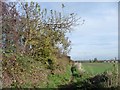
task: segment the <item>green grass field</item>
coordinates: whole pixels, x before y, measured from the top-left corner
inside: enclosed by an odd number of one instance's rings
[[[106,71],[112,71],[114,67],[114,64],[112,63],[82,63],[82,65],[84,69],[88,74],[95,75],[100,74]],[[116,63],[115,66],[117,65]]]

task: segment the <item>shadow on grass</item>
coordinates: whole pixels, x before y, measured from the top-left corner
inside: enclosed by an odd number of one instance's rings
[[[109,78],[105,75],[104,74],[100,75],[96,75],[95,77],[92,78],[89,78],[83,81],[79,81],[79,80],[76,82],[70,82],[69,84],[57,86],[59,87],[59,90],[64,90],[62,89],[66,90],[67,88],[71,90],[120,90],[120,86],[116,87],[108,87],[106,88],[104,84],[108,79]]]

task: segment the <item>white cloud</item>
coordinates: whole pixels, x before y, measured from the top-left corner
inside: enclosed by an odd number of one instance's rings
[[[112,58],[117,57],[118,51],[118,11],[116,10],[117,8],[108,9],[110,7],[105,8],[98,8],[91,10],[91,12],[90,12],[85,15],[83,14],[84,17],[86,21],[84,25],[76,27],[76,30],[71,34],[70,38],[73,43],[73,47],[71,52],[70,55],[71,55],[73,59],[79,59],[77,58],[83,59],[81,58],[87,59],[91,58],[98,57],[102,59],[108,59]]]

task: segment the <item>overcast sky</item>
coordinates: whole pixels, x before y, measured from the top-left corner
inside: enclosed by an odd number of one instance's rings
[[[80,25],[74,28],[74,31],[70,34],[68,34],[68,36],[72,42],[72,49],[69,55],[71,56],[73,60],[79,60],[92,59],[96,57],[99,59],[111,59],[118,56],[118,3],[116,2],[100,2],[102,3],[98,2],[77,2],[75,3],[71,2],[67,3],[63,3],[65,4],[65,11],[63,11],[68,13],[71,12],[77,13],[79,17],[83,17],[81,18],[86,20],[85,21],[84,25]],[[60,11],[61,3],[54,3],[51,2],[47,3],[41,3],[42,8],[46,7],[46,8],[50,9],[54,9]]]

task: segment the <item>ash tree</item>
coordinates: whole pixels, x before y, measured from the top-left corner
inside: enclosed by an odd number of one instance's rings
[[[78,25],[77,21],[82,20],[76,16],[78,15],[73,13],[67,14],[63,14],[65,13],[54,10],[49,10],[45,8],[43,9],[41,9],[40,4],[35,2],[29,2],[31,3],[26,2],[6,3],[4,1],[2,8],[2,18],[3,23],[2,28],[3,32],[2,34],[3,38],[2,40],[4,45],[3,49],[5,53],[19,53],[24,55],[28,55],[36,60],[38,60],[44,63],[49,64],[48,61],[50,59],[53,64],[56,60],[57,59],[57,55],[67,55],[70,50],[71,41],[66,37],[66,33],[70,33],[73,29],[74,26]],[[64,10],[64,4],[62,4],[61,9]]]

